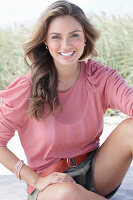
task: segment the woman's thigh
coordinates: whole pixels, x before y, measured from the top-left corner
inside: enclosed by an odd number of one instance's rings
[[[110,135],[104,143],[100,148],[97,155],[94,168],[94,177],[96,189],[99,194],[104,195],[104,196],[109,194],[110,193],[120,185],[130,165],[132,160],[133,140],[133,120],[131,119],[127,119],[117,126],[116,128]]]

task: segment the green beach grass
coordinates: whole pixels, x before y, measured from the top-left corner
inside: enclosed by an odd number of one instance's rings
[[[88,16],[90,20],[101,33],[101,36],[99,40],[96,45],[96,48],[98,52],[98,57],[92,58],[98,61],[105,65],[109,66],[113,68],[117,68],[119,72],[126,80],[129,84],[133,86],[133,16],[122,16],[124,17],[117,16],[113,16],[109,18],[105,14],[97,15],[93,15]],[[25,73],[30,70],[24,63],[23,56],[23,52],[22,45],[25,40],[30,32],[32,28],[27,28],[22,24],[16,31],[8,30],[4,30],[0,29],[0,89],[4,89],[16,78],[20,75]]]

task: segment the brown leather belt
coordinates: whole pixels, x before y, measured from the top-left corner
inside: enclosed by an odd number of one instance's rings
[[[63,172],[70,168],[74,168],[75,167],[86,159],[88,158],[89,154],[90,153],[87,153],[83,155],[80,155],[74,158],[64,159],[63,159],[56,163],[51,166],[42,173],[41,172],[40,176],[44,177],[49,175],[50,174],[54,172]],[[27,193],[30,194],[36,189],[30,185],[28,185],[27,189]]]

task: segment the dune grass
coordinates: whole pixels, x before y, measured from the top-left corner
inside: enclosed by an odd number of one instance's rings
[[[99,55],[96,59],[103,63],[105,65],[110,66],[113,68],[117,68],[119,72],[126,80],[129,84],[133,85],[133,17],[127,15],[127,16],[122,17],[118,16],[114,16],[113,15],[111,19],[109,19],[104,15],[100,16],[102,17],[94,16],[94,21],[97,25],[101,32],[101,36],[100,39],[97,44],[97,47]]]
[[[23,54],[22,44],[24,40],[24,33],[28,30],[26,29],[21,27],[20,29],[15,32],[11,30],[0,30],[0,89],[4,89],[9,84],[18,76],[24,73],[29,69],[24,65]]]
[[[109,18],[106,15],[102,14],[98,16],[94,14],[89,16],[89,18],[96,27],[101,32],[101,36],[99,40],[96,45],[96,48],[98,52],[99,56],[94,58],[92,58],[104,64],[113,68],[117,68],[119,72],[126,80],[129,84],[133,86],[133,29],[132,31],[133,25],[133,16],[122,16],[124,17],[117,16],[113,16]],[[24,26],[20,26],[16,31],[8,30],[0,30],[0,89],[4,89],[17,77],[25,73],[29,70],[27,66],[25,66],[23,59],[23,53],[22,44],[25,40],[27,36],[31,31],[31,28],[27,28]]]

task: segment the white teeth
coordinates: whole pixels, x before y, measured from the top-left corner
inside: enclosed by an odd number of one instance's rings
[[[70,53],[59,53],[64,56],[69,56],[73,54],[73,52],[68,52]]]

